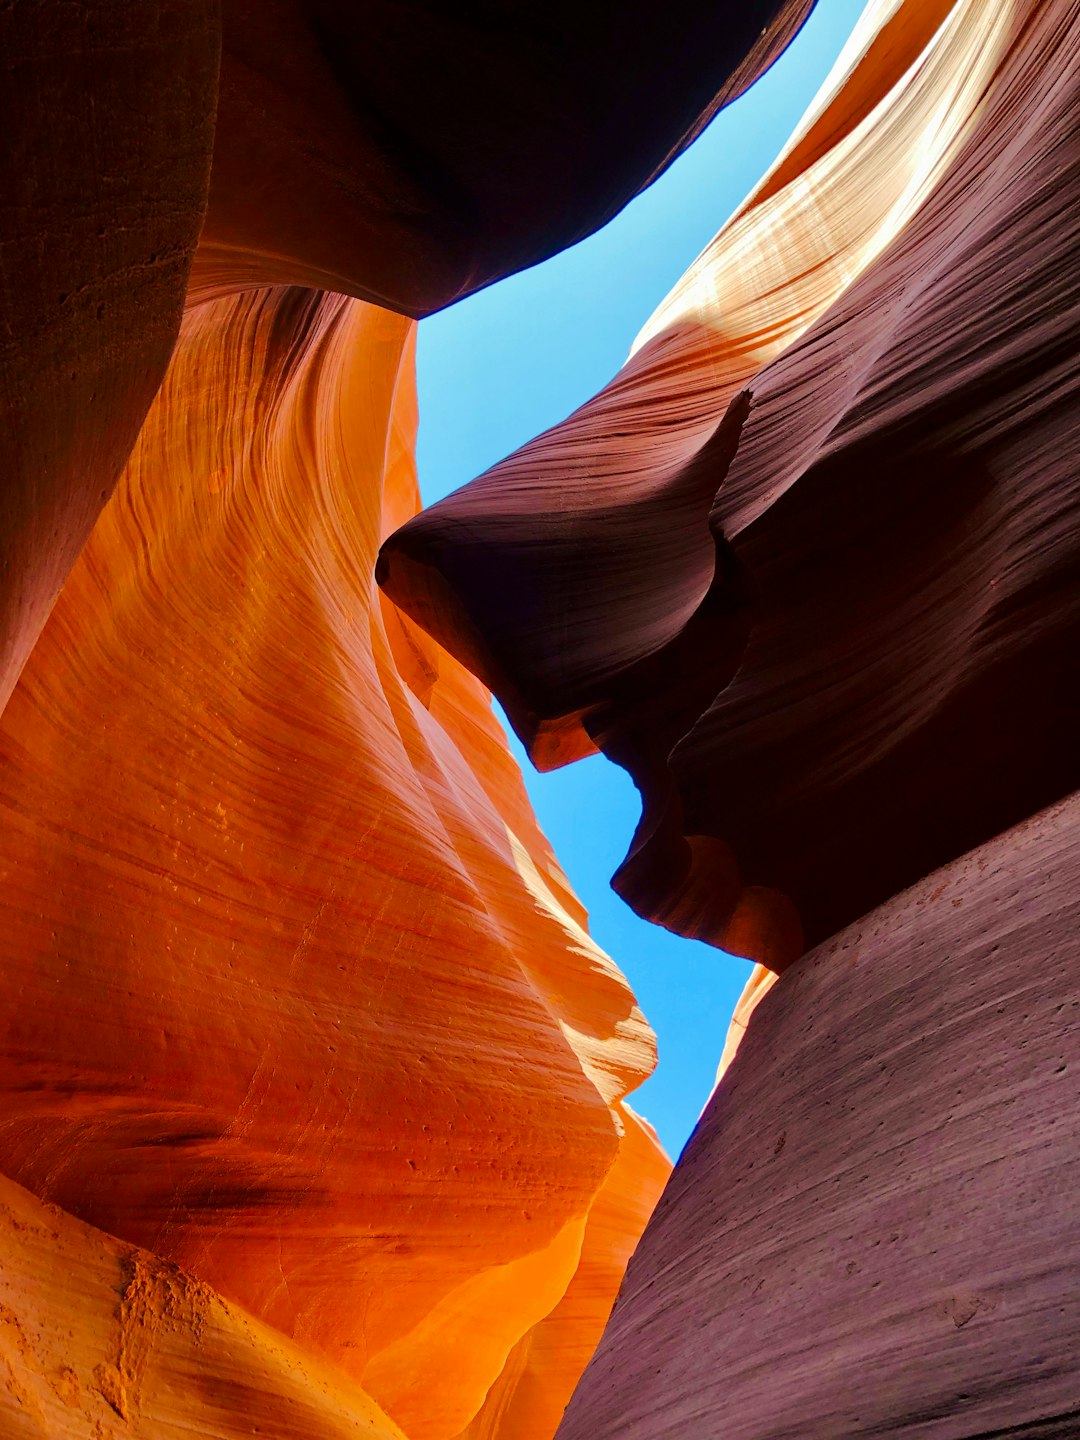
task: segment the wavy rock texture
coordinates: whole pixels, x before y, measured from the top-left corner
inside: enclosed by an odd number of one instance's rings
[[[961,1440],[974,1436],[1071,1437],[1080,1429],[1076,1375],[1080,1230],[1075,1203],[1080,1167],[1070,1121],[1080,1103],[1080,796],[1074,796],[939,871],[805,957],[762,999],[733,1061],[673,1176],[631,1265],[610,1325],[559,1430],[560,1440],[639,1440],[714,1435],[743,1440],[819,1435]]]
[[[315,283],[411,314],[428,313],[597,229],[664,168],[718,107],[739,93],[775,58],[812,6],[812,0],[757,0],[729,5],[677,0],[660,9],[649,3],[443,5],[302,0],[38,0],[3,7],[0,21],[0,461],[0,709],[5,703],[56,596],[125,463],[175,344],[199,228],[194,292],[203,299],[255,285]]]
[[[653,1037],[541,836],[480,681],[494,685],[541,765],[603,748],[643,791],[643,819],[616,885],[641,913],[761,961],[737,1013],[714,1097],[663,1201],[560,1433],[565,1438],[1074,1434],[1078,1164],[1060,1119],[1076,1108],[1080,824],[1077,650],[1078,235],[1080,10],[1074,0],[876,0],[786,153],[652,318],[620,376],[570,420],[418,519],[411,320],[594,229],[772,58],[808,3],[523,9],[232,1],[216,9],[162,4],[8,7],[2,18],[10,202],[0,219],[8,547],[0,573],[0,684],[15,687],[0,722],[0,970],[8,997],[0,1062],[0,1422],[12,1435],[359,1434],[411,1440],[543,1440],[554,1431],[669,1167],[652,1133],[623,1102],[654,1063]],[[204,208],[206,221],[178,346],[118,486],[51,608],[161,381]]]
[[[622,976],[586,935],[583,914],[539,831],[482,687],[378,594],[372,571],[380,537],[415,509],[413,322],[344,298],[279,287],[194,307],[125,475],[72,573],[0,723],[0,968],[9,997],[0,1071],[0,1170],[45,1201],[184,1270],[357,1381],[412,1440],[449,1440],[472,1422],[513,1348],[544,1320],[542,1343],[567,1350],[548,1364],[550,1431],[614,1297],[620,1271],[668,1168],[660,1149],[618,1103],[654,1066],[654,1041]]]
[[[319,285],[415,315],[430,312],[581,239],[604,223],[672,160],[721,106],[745,89],[776,58],[812,7],[813,0],[673,0],[661,8],[647,0],[547,0],[542,6],[511,0],[468,6],[396,0],[357,7],[327,0],[225,0],[220,104],[209,212],[196,274],[200,294],[270,282]]]
[[[263,1432],[285,1440],[405,1440],[401,1432],[363,1392],[191,1276],[148,1253],[122,1243],[37,1200],[10,1181],[0,1177],[0,1429],[7,1440],[79,1440],[132,1435],[163,1440],[227,1440]]]
[[[777,968],[939,865],[1080,785],[1077,667],[1080,521],[1074,480],[1080,375],[1076,114],[1080,17],[1073,0],[883,0],[872,5],[793,143],[646,328],[633,357],[608,388],[565,422],[405,527],[384,549],[380,570],[388,593],[498,691],[539,764],[557,764],[597,745],[629,769],[643,793],[643,819],[615,886],[643,915]]]
[[[554,1433],[567,1401],[599,1341],[627,1262],[665,1186],[671,1168],[651,1127],[625,1105],[618,1108],[625,1130],[619,1156],[589,1213],[578,1268],[560,1304],[512,1349],[478,1416],[462,1434],[461,1440],[528,1440]]]

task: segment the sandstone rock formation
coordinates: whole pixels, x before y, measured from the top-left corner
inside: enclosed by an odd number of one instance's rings
[[[373,588],[377,543],[415,510],[411,324],[344,294],[422,314],[584,235],[611,215],[772,59],[809,8],[809,0],[757,0],[752,4],[484,10],[302,3],[155,4],[7,6],[1,18],[5,206],[0,221],[0,394],[4,400],[0,668],[0,849],[0,963],[11,995],[0,1062],[0,1171],[63,1210],[64,1246],[79,1264],[120,1241],[184,1268],[183,1296],[214,1287],[365,1386],[415,1439],[449,1437],[504,1412],[532,1434],[549,1434],[603,1324],[625,1260],[668,1170],[657,1140],[620,1102],[653,1065],[653,1040],[620,974],[587,938],[583,914],[538,829],[481,687]],[[11,1380],[7,1420],[36,1426],[34,1392]],[[179,346],[149,418],[178,330],[200,226],[202,242]],[[56,1273],[45,1304],[77,1315]],[[173,1280],[149,1288],[172,1315]],[[70,1433],[102,1422],[76,1405]],[[100,1292],[79,1323],[104,1323]],[[143,426],[113,502],[104,506]],[[174,1423],[158,1406],[153,1433]]]
[[[816,949],[784,975],[757,1008],[730,1069],[686,1151],[631,1264],[610,1325],[559,1431],[560,1440],[655,1440],[718,1435],[735,1440],[812,1436],[897,1436],[952,1440],[974,1436],[1073,1437],[1080,1429],[1076,1361],[1080,1316],[1080,1231],[1075,1202],[1080,1166],[1072,1121],[1080,1101],[1080,796],[1074,796],[950,864]]]
[[[33,0],[0,10],[0,463],[4,476],[0,581],[0,708],[5,702],[59,589],[113,486],[161,379],[177,332],[193,254],[203,228],[194,290],[204,298],[247,287],[291,283],[323,285],[415,315],[430,312],[593,231],[663,169],[719,106],[746,87],[786,43],[814,0],[592,4],[383,4],[360,7],[329,0],[99,0]]]
[[[86,1225],[56,1207],[45,1205],[9,1180],[0,1177],[0,1431],[7,1440],[94,1440],[131,1435],[166,1440],[226,1440],[263,1433],[285,1440],[404,1440],[402,1433],[359,1388],[343,1382],[343,1377],[183,1272]]]
[[[0,1172],[71,1214],[184,1270],[354,1378],[413,1440],[449,1440],[471,1423],[512,1348],[561,1303],[583,1260],[590,1273],[576,1323],[596,1340],[626,1259],[668,1170],[661,1150],[618,1103],[653,1067],[654,1041],[620,973],[586,936],[583,915],[536,824],[482,687],[377,594],[372,573],[380,536],[415,510],[413,323],[355,300],[279,287],[191,308],[171,368],[119,486],[77,563],[0,722],[0,931],[9,939],[0,961],[11,1002],[0,1064]],[[587,1356],[571,1323],[575,1354],[551,1388],[563,1403]]]
[[[619,1110],[625,1129],[618,1157],[590,1211],[577,1268],[560,1304],[516,1345],[508,1357],[503,1370],[489,1391],[482,1409],[462,1436],[462,1440],[526,1440],[554,1434],[569,1397],[598,1342],[628,1260],[665,1184],[670,1168],[650,1126],[624,1105]]]
[[[780,52],[812,7],[813,0],[675,0],[660,7],[648,0],[490,1],[484,5],[396,0],[358,7],[331,0],[224,0],[221,87],[209,208],[196,275],[198,289],[285,282],[324,286],[419,317],[561,249],[597,229],[670,162],[721,106],[745,89]]]
[[[615,886],[643,915],[759,960],[726,1045],[717,1088],[636,1253],[608,1328],[558,1430],[559,1440],[801,1440],[805,1437],[1071,1437],[1080,1432],[1076,1366],[1080,1240],[1073,1201],[1080,1156],[1068,1119],[1079,1101],[1080,654],[1080,279],[1076,200],[1080,179],[1080,8],[1071,0],[880,0],[870,5],[835,73],[779,161],[647,325],[622,373],[582,410],[392,536],[379,561],[385,591],[494,687],[539,765],[558,765],[599,747],[630,770],[642,793],[643,817]]]
[[[643,794],[643,819],[615,886],[644,915],[778,968],[907,884],[1080,784],[1076,655],[1080,576],[1074,460],[1079,432],[1076,94],[1080,16],[1071,2],[883,0],[870,7],[835,75],[783,156],[649,323],[629,364],[594,401],[471,485],[411,522],[383,551],[386,590],[498,691],[538,763],[558,763],[598,745],[631,771]]]
[[[62,584],[115,483],[165,371],[181,318],[189,272],[205,207],[210,168],[219,43],[212,0],[121,0],[77,6],[44,2],[0,7],[0,473],[0,711],[4,705]]]
[[[584,914],[539,831],[482,686],[374,588],[377,544],[416,510],[411,320],[589,233],[613,214],[774,58],[813,0],[655,6],[348,6],[316,0],[67,6],[47,1],[0,14],[5,205],[0,216],[0,457],[5,469],[0,577],[0,968],[10,994],[0,1058],[0,1173],[9,1195],[4,1433],[108,1434],[115,1421],[156,1436],[192,1428],[223,1435],[264,1416],[281,1434],[550,1435],[607,1317],[622,1269],[670,1167],[652,1132],[622,1102],[655,1063],[654,1041],[620,973],[587,937]],[[61,1365],[56,1326],[75,1337]]]
[[[760,961],[733,1022],[714,1095],[636,1256],[613,1317],[558,1432],[567,1440],[1076,1434],[1076,1103],[1080,849],[1079,636],[1078,0],[873,0],[833,76],[778,162],[647,325],[621,375],[570,419],[426,514],[417,516],[413,319],[595,229],[770,61],[809,3],[344,7],[326,0],[61,6],[50,1],[0,12],[6,203],[0,215],[0,455],[6,468],[0,589],[0,973],[7,999],[0,1063],[0,1434],[80,1440],[252,1434],[392,1440],[549,1440],[608,1317],[620,1277],[670,1168],[652,1132],[625,1102],[655,1060],[653,1036],[541,835],[483,687],[494,686],[541,766],[603,749],[638,781],[643,818],[615,884],[642,914]]]

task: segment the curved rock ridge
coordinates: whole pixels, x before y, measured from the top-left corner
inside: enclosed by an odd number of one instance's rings
[[[748,979],[734,1010],[727,1032],[718,1067],[714,1089],[721,1082],[734,1060],[752,1017],[758,1006],[779,979],[778,973],[761,964],[756,964]]]
[[[0,1171],[46,1202],[187,1272],[361,1386],[410,1440],[452,1440],[478,1416],[493,1385],[520,1410],[506,1357],[531,1348],[524,1379],[544,1390],[530,1436],[548,1436],[611,1306],[621,1269],[670,1168],[657,1142],[620,1104],[655,1065],[655,1042],[621,974],[586,934],[585,917],[538,828],[484,688],[378,592],[372,575],[379,539],[416,509],[414,322],[349,298],[275,287],[193,307],[128,467],[69,579],[0,721],[0,969],[9,999],[0,1062]]]
[[[1075,795],[947,866],[819,947],[782,975],[752,1015],[738,1051],[688,1145],[628,1270],[612,1319],[558,1431],[559,1440],[668,1440],[721,1435],[727,1440],[779,1440],[797,1436],[902,1437],[907,1440],[967,1440],[974,1436],[1067,1440],[1080,1429],[1076,1374],[1080,1232],[1075,1203],[1080,1161],[1071,1126],[1080,1098],[1080,795]]]
[[[618,1109],[625,1128],[619,1155],[591,1209],[585,1231],[578,1268],[560,1304],[516,1345],[509,1355],[503,1370],[489,1392],[483,1407],[460,1440],[531,1440],[554,1433],[567,1401],[599,1341],[627,1262],[667,1182],[671,1167],[651,1126],[624,1104]]]
[[[182,1270],[96,1230],[0,1176],[0,1361],[4,1378],[0,1391],[0,1429],[7,1440],[80,1440],[129,1434],[144,1440],[229,1440],[262,1432],[283,1440],[406,1440],[403,1434],[361,1389]]]
[[[273,284],[319,285],[414,315],[429,313],[594,231],[662,170],[719,107],[746,88],[774,59],[811,9],[813,0],[690,0],[577,3],[376,3],[359,7],[334,0],[97,0],[73,7],[64,0],[35,0],[0,12],[0,194],[0,467],[0,709],[5,702],[61,586],[115,483],[169,362],[200,233],[192,287],[196,299]]]
[[[498,693],[538,765],[559,764],[598,746],[630,771],[643,795],[642,822],[614,885],[642,915],[777,969],[904,886],[1080,784],[1077,670],[1080,522],[1073,473],[1080,434],[1076,109],[1080,16],[1071,0],[875,0],[786,152],[657,312],[620,375],[569,419],[407,525],[383,547],[379,573],[389,594]]]

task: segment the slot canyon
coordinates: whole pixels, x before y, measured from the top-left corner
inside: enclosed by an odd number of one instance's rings
[[[813,20],[814,0],[371,0],[11,0],[0,12],[0,963],[6,996],[0,1066],[0,1440],[346,1440],[1068,1440],[1080,1431],[1080,686],[1080,0],[870,0],[780,154],[640,328],[625,364],[590,400],[454,492],[422,506],[416,336],[428,318],[597,234],[765,76]],[[711,947],[716,969],[752,962],[704,1112],[674,1166],[635,1092],[656,1069],[657,1037],[543,832],[492,696],[539,772],[603,756],[629,774],[641,805],[611,885],[644,922]]]

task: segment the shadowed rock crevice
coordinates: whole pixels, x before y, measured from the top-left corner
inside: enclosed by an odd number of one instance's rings
[[[530,3],[435,4],[384,0],[358,8],[329,0],[224,0],[220,98],[209,209],[194,283],[202,295],[276,283],[325,287],[420,317],[584,238],[612,217],[679,154],[717,110],[748,87],[777,57],[812,8],[813,0],[751,0],[737,5],[678,0],[659,8],[648,0]]]
[[[485,481],[428,509],[383,544],[375,575],[383,590],[495,691],[538,768],[548,770],[599,748],[630,773],[642,797],[642,816],[626,858],[612,883],[637,913],[682,933],[718,943],[755,925],[777,969],[801,951],[799,921],[784,897],[743,883],[730,848],[721,837],[688,830],[670,762],[671,751],[739,670],[753,626],[754,581],[709,513],[735,455],[753,403],[750,391],[739,391],[711,432],[655,487],[615,508],[586,488],[553,496],[524,482],[487,521]],[[543,514],[532,508],[538,495],[553,502]],[[655,617],[655,624],[634,626],[641,615]],[[552,629],[567,638],[553,647]]]

